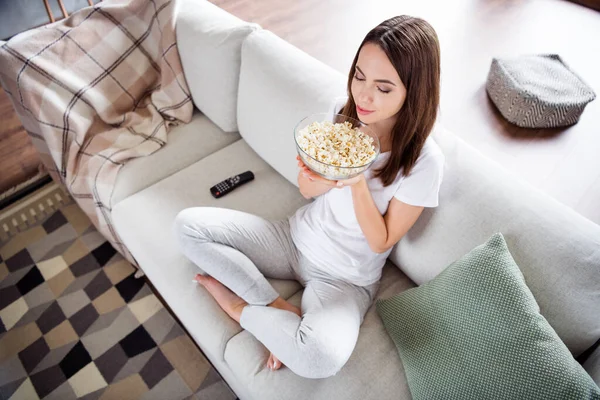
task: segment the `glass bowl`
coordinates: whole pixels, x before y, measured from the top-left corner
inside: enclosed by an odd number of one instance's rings
[[[329,180],[337,180],[350,179],[367,170],[376,159],[380,152],[380,143],[376,134],[367,125],[356,119],[340,114],[316,113],[303,118],[294,129],[294,139],[298,154],[306,166],[317,175]],[[353,128],[356,128],[363,133],[373,138],[373,144],[375,151],[375,155],[372,160],[365,164],[358,166],[346,167],[338,166],[320,161],[303,150],[298,142],[299,135],[302,130],[314,122],[327,122],[337,123],[350,122]]]

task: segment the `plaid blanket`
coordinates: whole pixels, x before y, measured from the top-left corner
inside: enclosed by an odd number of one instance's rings
[[[151,154],[166,144],[168,127],[181,122],[190,122],[193,107],[175,43],[175,0],[107,0],[93,7],[83,9],[64,20],[22,33],[0,47],[0,82],[9,96],[22,123],[40,154],[42,161],[55,181],[64,185],[97,228],[123,256],[136,265],[134,258],[121,242],[111,222],[111,195],[118,172],[127,160]]]

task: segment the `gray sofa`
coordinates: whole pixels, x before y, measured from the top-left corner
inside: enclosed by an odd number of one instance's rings
[[[202,0],[181,0],[177,23],[177,40],[186,77],[197,109],[190,124],[177,127],[169,134],[167,145],[153,155],[131,161],[119,173],[112,198],[113,218],[118,233],[150,280],[215,367],[241,399],[411,399],[400,359],[373,306],[366,316],[355,351],[341,372],[329,378],[316,380],[300,378],[286,368],[274,372],[266,368],[268,350],[220,309],[207,292],[190,281],[198,269],[180,253],[171,227],[178,211],[191,206],[212,206],[232,208],[274,219],[287,217],[307,201],[299,193],[296,180],[297,170],[292,129],[301,118],[313,112],[325,112],[334,98],[345,94],[346,77],[257,25],[247,23]],[[439,207],[425,210],[419,220],[394,249],[384,270],[379,298],[386,298],[430,280],[452,262],[497,232],[502,232],[512,253],[545,316],[575,357],[582,353],[600,339],[600,227],[511,174],[442,127],[433,136],[447,157]],[[222,179],[252,169],[256,180],[217,200],[210,195],[209,187]],[[303,290],[297,282],[270,280],[282,296],[299,306]],[[600,380],[600,350],[596,350],[583,366],[598,384]]]

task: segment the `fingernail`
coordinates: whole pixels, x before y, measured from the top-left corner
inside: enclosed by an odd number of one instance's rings
[[[197,280],[193,279],[192,282],[197,283],[199,283]]]
[[[339,187],[343,186],[343,183],[342,182],[337,182],[337,186],[341,186]]]

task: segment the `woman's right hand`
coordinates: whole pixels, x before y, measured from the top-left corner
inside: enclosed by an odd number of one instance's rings
[[[337,185],[337,181],[328,180],[314,173],[304,164],[299,156],[296,156],[300,170],[298,176],[298,183],[301,194],[307,199],[316,197],[327,192],[334,187],[341,187]]]
[[[295,156],[298,162],[298,166],[300,167],[302,175],[312,182],[332,187],[337,187],[342,185],[337,183],[339,182],[334,180],[329,180],[322,177],[315,173],[306,166],[300,157],[301,156]]]

